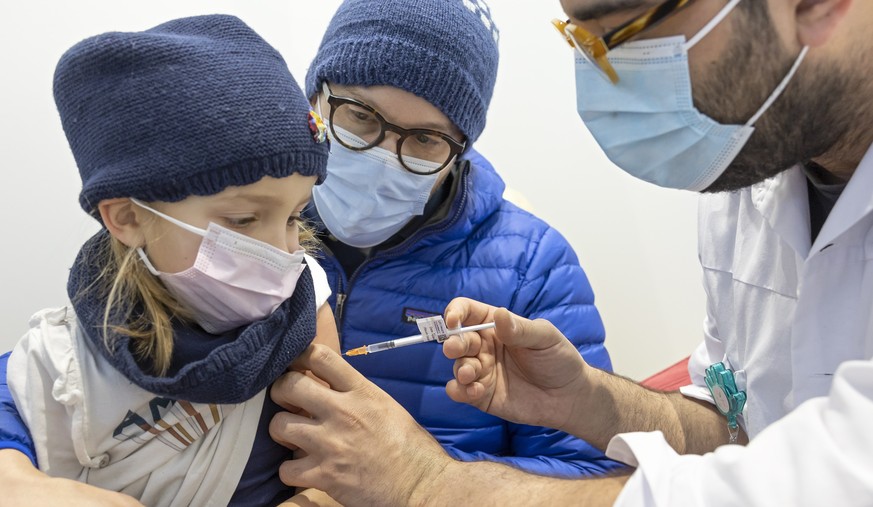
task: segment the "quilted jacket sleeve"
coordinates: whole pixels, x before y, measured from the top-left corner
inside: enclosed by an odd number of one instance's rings
[[[560,233],[550,227],[545,230],[533,256],[510,310],[529,319],[541,318],[550,321],[574,344],[589,364],[605,370],[611,370],[611,363],[604,345],[605,332],[599,313],[594,304],[594,293],[574,251]]]
[[[0,357],[0,449],[15,449],[28,456],[36,467],[36,455],[31,437],[28,429],[20,417],[7,383],[7,363],[11,353],[7,352]]]
[[[529,265],[510,310],[529,319],[543,318],[552,322],[571,340],[589,363],[602,369],[611,370],[611,362],[603,343],[605,333],[599,314],[594,305],[594,294],[574,252],[565,239],[555,230],[549,227],[545,231],[531,258]],[[622,465],[605,457],[604,453],[585,442],[566,433],[545,428],[508,423],[513,456],[466,455],[454,450],[457,459],[485,459],[504,463],[535,473],[554,476],[575,477],[582,475],[598,475]]]

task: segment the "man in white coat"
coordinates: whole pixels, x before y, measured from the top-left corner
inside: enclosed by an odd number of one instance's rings
[[[508,420],[557,428],[583,438],[631,466],[626,475],[604,479],[565,481],[532,476],[491,463],[461,464],[448,459],[390,400],[330,353],[316,347],[297,365],[328,381],[329,389],[295,372],[273,387],[273,398],[289,407],[301,407],[314,418],[279,413],[273,424],[273,438],[303,448],[309,457],[284,463],[282,473],[288,482],[324,489],[340,501],[376,505],[873,505],[873,128],[872,1],[861,0],[561,0],[569,20],[555,22],[563,37],[575,48],[579,114],[608,156],[623,170],[661,186],[705,192],[700,205],[699,249],[708,301],[703,342],[689,361],[692,384],[674,393],[655,392],[587,365],[555,328],[545,321],[529,321],[470,300],[455,300],[445,312],[449,327],[495,320],[497,329],[450,338],[443,351],[458,362],[447,390],[452,397]]]

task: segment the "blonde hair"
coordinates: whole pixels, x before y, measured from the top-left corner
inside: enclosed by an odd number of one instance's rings
[[[84,290],[97,290],[99,295],[106,300],[102,326],[104,344],[110,350],[114,350],[113,334],[128,336],[131,340],[136,357],[151,364],[153,375],[164,376],[168,371],[172,360],[174,333],[173,326],[174,319],[193,323],[193,314],[173,297],[160,280],[147,269],[134,248],[130,247],[107,233],[84,262],[103,267],[96,281]],[[318,241],[309,225],[299,222],[299,243],[308,253],[317,248]]]

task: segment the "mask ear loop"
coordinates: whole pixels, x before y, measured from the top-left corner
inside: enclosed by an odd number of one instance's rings
[[[689,40],[685,44],[686,53],[703,38],[711,32],[736,6],[741,0],[732,0],[702,28]]]
[[[791,68],[780,83],[754,115],[745,123],[745,127],[752,127],[781,95],[794,76],[800,65],[804,59],[810,47],[804,46]],[[742,0],[731,0],[723,9],[690,39],[683,45],[686,53],[697,44],[700,40],[711,32],[736,6]]]
[[[192,226],[167,215],[152,208],[135,198],[130,198],[130,201],[141,208],[145,209],[183,229],[198,235],[206,237],[207,232],[205,230]],[[161,274],[153,265],[148,258],[142,247],[137,247],[136,252],[146,267],[152,275],[157,276]]]
[[[150,261],[142,248],[143,247],[137,247],[136,250],[137,253],[143,263],[152,275],[157,276],[161,274],[153,265]]]
[[[316,96],[316,109],[319,116],[322,120],[323,122],[327,123],[324,116],[322,112],[321,101],[323,92],[319,92]],[[324,86],[326,86],[326,83],[323,83]],[[328,131],[329,133],[329,128]]]
[[[322,95],[326,101],[329,95],[330,91],[328,86],[327,81],[322,81],[322,91],[317,95],[316,100],[316,109],[319,116],[327,127],[328,140],[332,134],[332,126],[329,120],[323,115],[322,110],[321,103]],[[332,149],[331,142],[328,142],[328,148],[329,154]]]
[[[203,237],[207,236],[207,231],[196,227],[181,221],[154,209],[146,205],[137,199],[133,198],[130,198],[131,202],[142,208],[147,210],[177,226],[183,229]]]
[[[767,111],[783,92],[796,73],[808,52],[809,46],[804,46],[801,50],[797,58],[789,71],[774,91],[761,107],[746,124],[746,127],[753,126],[762,115]]]

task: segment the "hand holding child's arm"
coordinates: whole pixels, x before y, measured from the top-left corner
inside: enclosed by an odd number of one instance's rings
[[[0,470],[4,470],[0,477],[0,491],[4,492],[0,498],[0,506],[18,506],[22,505],[35,506],[54,506],[59,504],[70,507],[83,506],[142,507],[141,503],[127,495],[102,489],[83,483],[68,479],[51,477],[36,469],[27,456],[15,450],[9,449],[0,449]]]
[[[279,507],[343,507],[337,502],[331,497],[322,491],[310,488],[302,491],[286,501],[279,505]]]

